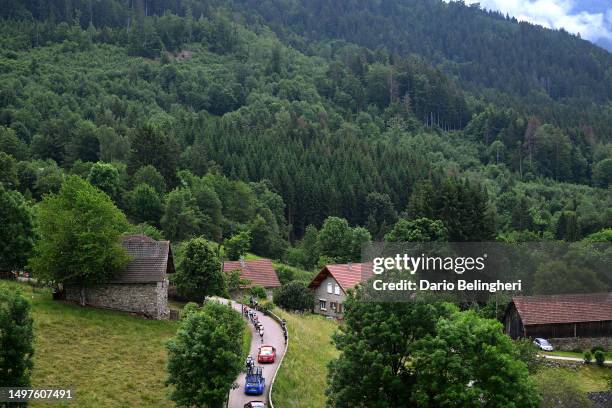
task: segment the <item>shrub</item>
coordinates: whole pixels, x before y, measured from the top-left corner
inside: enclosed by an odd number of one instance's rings
[[[188,302],[183,308],[181,312],[181,319],[183,319],[190,315],[190,314],[199,310],[199,307],[197,303],[193,302]]]
[[[274,302],[281,307],[288,310],[294,310],[299,311],[312,309],[314,302],[314,294],[308,289],[304,283],[298,282],[291,282],[278,288],[274,291]]]
[[[594,357],[597,364],[598,365],[603,367],[604,366],[605,356],[604,352],[600,350],[598,350],[594,353]]]
[[[275,305],[273,302],[269,301],[263,301],[259,303],[259,310],[265,313],[270,311],[274,309]]]
[[[518,354],[519,358],[526,364],[528,369],[531,374],[537,372],[541,365],[541,360],[538,356],[537,348],[533,344],[530,339],[523,338],[516,341],[515,344]]]
[[[277,266],[276,270],[279,280],[283,285],[288,283],[294,280],[295,278],[295,274],[293,270],[286,266],[282,265],[278,267]]]
[[[592,347],[590,351],[594,354],[598,351],[606,352],[605,351],[605,349],[601,346],[595,346],[593,347]]]
[[[267,294],[265,290],[262,286],[258,285],[254,285],[256,286],[251,287],[249,291],[250,295],[255,297],[259,299],[267,299]]]
[[[590,364],[592,361],[592,355],[590,351],[586,351],[584,354],[584,361],[586,364]]]

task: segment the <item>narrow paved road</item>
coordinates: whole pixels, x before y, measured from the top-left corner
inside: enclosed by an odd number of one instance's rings
[[[279,366],[281,359],[285,352],[285,345],[283,333],[279,324],[273,319],[265,315],[261,312],[257,312],[258,317],[264,328],[264,335],[263,344],[251,321],[247,322],[252,335],[250,354],[256,362],[258,349],[262,344],[275,346],[276,350],[276,358],[275,363],[269,364],[254,364],[262,366],[266,386],[264,394],[258,396],[244,394],[245,375],[246,376],[245,370],[240,374],[236,381],[237,388],[231,390],[228,406],[230,408],[243,408],[246,403],[257,400],[267,402],[271,382]],[[242,305],[232,301],[233,308],[240,312]],[[225,303],[228,301],[224,299],[217,299]]]

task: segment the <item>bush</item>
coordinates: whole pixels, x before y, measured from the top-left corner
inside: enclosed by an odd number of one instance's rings
[[[267,295],[266,291],[263,287],[259,285],[254,285],[256,286],[251,287],[249,291],[250,295],[255,297],[259,299],[267,299]]]
[[[515,344],[518,354],[519,359],[523,361],[527,366],[529,373],[532,374],[537,372],[541,366],[541,360],[538,356],[538,352],[536,347],[533,344],[530,339],[524,338],[516,341]]]
[[[275,269],[280,282],[284,285],[294,280],[295,278],[295,272],[290,268],[286,266],[282,265],[281,265]]]
[[[605,355],[603,351],[599,350],[598,350],[594,353],[594,357],[597,364],[598,365],[603,367],[604,365],[605,359]]]
[[[265,313],[270,311],[274,309],[275,305],[273,302],[269,301],[261,301],[258,306],[259,310]]]
[[[278,288],[274,291],[274,302],[279,306],[287,310],[292,310],[299,311],[312,309],[314,302],[314,294],[308,289],[304,283],[298,282],[291,282]]]
[[[591,348],[591,353],[595,354],[598,350],[599,351],[605,352],[605,349],[601,346],[595,346]]]
[[[197,303],[193,302],[188,302],[183,308],[181,312],[181,319],[184,319],[190,315],[190,314],[199,310],[199,307]]]
[[[584,354],[584,361],[586,364],[590,364],[592,361],[592,355],[590,351],[586,351]]]
[[[583,353],[583,350],[580,348],[578,347],[571,350],[571,351],[575,353]]]

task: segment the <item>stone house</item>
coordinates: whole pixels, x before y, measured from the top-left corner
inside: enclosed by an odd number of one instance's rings
[[[349,263],[347,264],[338,264],[326,265],[314,278],[311,282],[308,287],[314,291],[315,298],[314,311],[315,313],[336,318],[341,318],[343,314],[343,305],[347,290],[354,287],[363,281],[362,273],[365,272],[365,264],[357,263]]]
[[[253,286],[262,286],[266,291],[268,298],[272,296],[273,289],[282,286],[273,267],[271,260],[263,258],[265,259],[252,260],[226,261],[223,264],[223,270],[226,274],[236,270],[240,271],[240,278],[249,281],[249,283],[241,286],[241,289],[247,289]]]
[[[513,297],[505,312],[504,319],[504,332],[514,339],[524,337],[532,338],[540,337],[552,340],[554,346],[560,349],[567,348],[589,348],[593,345],[606,345],[611,344],[612,332],[612,292],[606,293],[574,294],[541,296],[521,296]]]
[[[169,241],[156,241],[144,235],[123,236],[121,245],[129,254],[131,259],[122,272],[109,282],[84,288],[84,303],[90,306],[118,310],[135,313],[154,319],[165,319],[169,318],[168,295],[168,274],[174,272],[174,266],[172,253]],[[81,288],[77,286],[65,286],[66,301],[81,302]]]

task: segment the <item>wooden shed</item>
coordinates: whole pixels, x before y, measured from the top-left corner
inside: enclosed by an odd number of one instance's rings
[[[578,294],[539,296],[524,296],[514,297],[506,310],[504,318],[504,327],[506,334],[515,339],[522,337],[562,338],[567,337],[612,337],[612,293],[596,293],[594,294]]]

